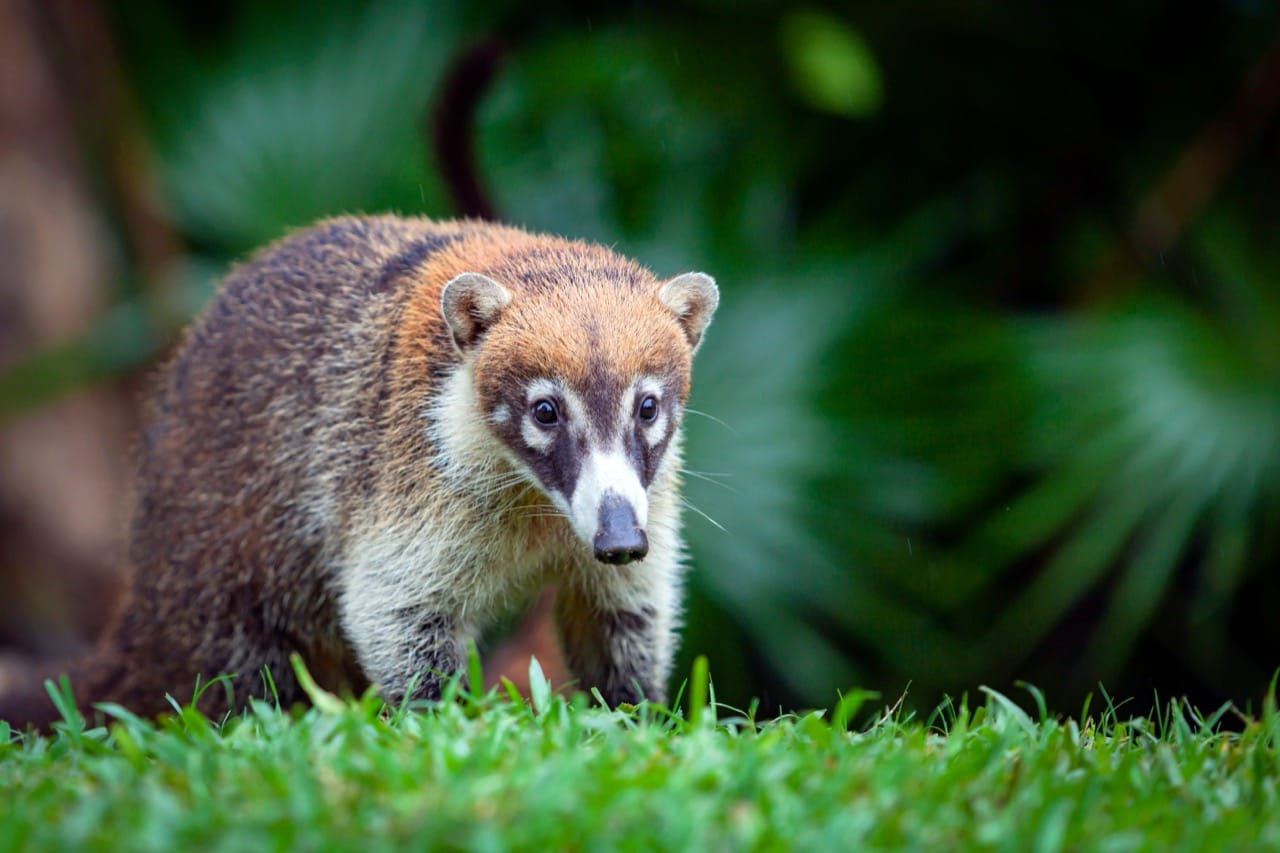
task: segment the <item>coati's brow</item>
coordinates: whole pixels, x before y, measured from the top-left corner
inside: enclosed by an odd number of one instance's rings
[[[527,402],[532,402],[541,398],[559,397],[565,387],[563,382],[547,377],[538,377],[529,381],[525,387],[525,397]]]

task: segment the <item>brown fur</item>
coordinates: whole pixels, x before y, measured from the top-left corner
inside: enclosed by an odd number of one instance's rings
[[[639,371],[668,377],[681,402],[688,389],[692,349],[681,318],[661,306],[652,274],[604,248],[472,221],[440,222],[386,216],[332,219],[281,240],[233,271],[159,378],[139,445],[135,511],[130,533],[131,589],[98,646],[86,659],[42,673],[69,672],[79,703],[118,702],[143,715],[167,709],[166,694],[187,702],[198,677],[230,674],[234,700],[218,687],[205,693],[200,706],[218,714],[261,691],[260,671],[269,667],[283,703],[302,699],[287,658],[299,651],[322,686],[359,691],[370,683],[403,679],[369,671],[343,627],[343,596],[353,588],[343,561],[374,527],[464,511],[490,525],[484,513],[507,513],[492,523],[513,553],[555,546],[566,553],[573,536],[562,519],[531,512],[528,486],[511,486],[505,498],[472,494],[443,475],[439,453],[422,426],[443,382],[464,360],[441,316],[441,292],[450,278],[471,270],[503,282],[519,303],[474,355],[479,417],[516,377],[554,371],[587,388]],[[610,699],[635,698],[630,682],[660,695],[664,663],[643,650],[630,668],[596,660],[595,643],[629,655],[654,618],[624,613],[596,620],[599,603],[580,590],[561,596],[563,636],[584,647],[568,651],[579,677],[609,681]],[[423,634],[416,666],[455,667],[460,614],[469,614],[465,589],[442,610],[394,616]],[[0,719],[46,727],[54,710],[35,678],[25,690],[0,696]],[[549,578],[532,575],[511,585],[517,596]]]

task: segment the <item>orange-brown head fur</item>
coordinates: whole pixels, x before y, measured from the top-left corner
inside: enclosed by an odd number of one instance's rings
[[[677,372],[683,395],[687,394],[692,352],[683,337],[677,318],[658,301],[659,281],[640,264],[597,245],[532,234],[516,228],[487,226],[437,251],[417,272],[418,284],[406,304],[401,343],[404,352],[419,352],[434,362],[449,356],[450,345],[439,314],[443,285],[464,272],[476,272],[498,281],[516,297],[499,325],[490,330],[477,357],[477,378],[497,376],[502,365],[538,374],[557,373],[575,384],[585,383],[596,366],[590,357],[604,358],[612,372]],[[401,366],[413,370],[413,358]],[[481,384],[481,394],[494,390]]]

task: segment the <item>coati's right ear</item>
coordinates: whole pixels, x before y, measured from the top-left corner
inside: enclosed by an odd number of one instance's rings
[[[662,285],[658,293],[659,300],[676,315],[693,350],[696,351],[719,303],[719,291],[713,279],[704,273],[695,272],[679,275]]]
[[[498,317],[502,309],[512,300],[509,291],[496,281],[479,273],[465,272],[448,281],[443,290],[441,304],[443,316],[459,349],[464,352],[470,349]]]

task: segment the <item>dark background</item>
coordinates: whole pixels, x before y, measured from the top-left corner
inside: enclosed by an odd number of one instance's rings
[[[126,452],[144,376],[235,258],[322,215],[358,210],[455,215],[428,132],[447,68],[469,49],[486,44],[503,62],[481,101],[472,138],[480,177],[501,217],[527,227],[606,241],[663,274],[702,268],[721,282],[722,306],[699,358],[688,430],[690,583],[682,674],[692,654],[708,654],[719,700],[742,705],[757,695],[766,710],[832,702],[838,689],[868,687],[927,711],[945,696],[1028,680],[1069,711],[1102,685],[1112,697],[1187,694],[1200,705],[1258,702],[1280,660],[1280,588],[1280,11],[1273,2],[866,3],[841,6],[714,2],[683,4],[182,3],[0,2],[0,650],[60,655],[86,642],[116,591],[128,469]]]

